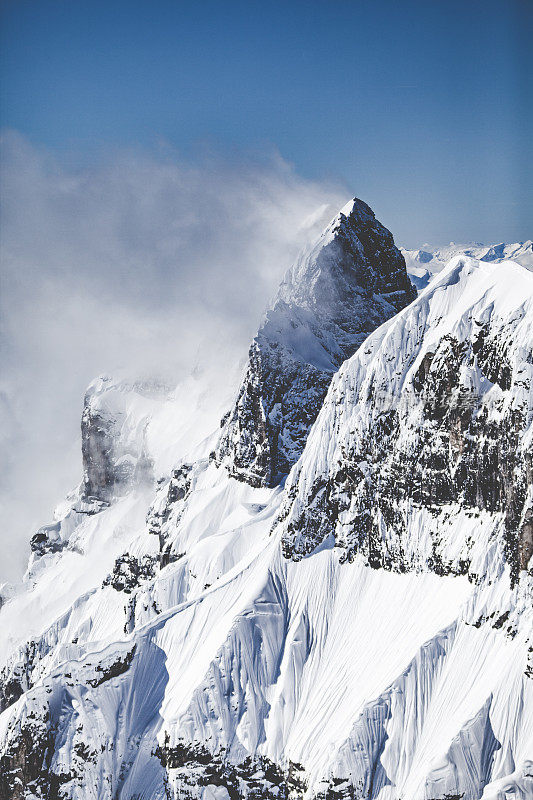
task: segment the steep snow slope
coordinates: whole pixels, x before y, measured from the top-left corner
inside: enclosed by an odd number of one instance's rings
[[[283,486],[256,488],[234,478],[210,456],[212,439],[181,458],[154,488],[151,478],[116,484],[110,499],[80,493],[75,503],[102,505],[88,513],[80,505],[64,546],[36,553],[26,587],[0,610],[3,661],[0,768],[0,797],[121,798],[372,798],[402,800],[530,798],[533,792],[533,690],[531,578],[526,570],[531,554],[531,423],[533,411],[533,276],[520,266],[456,259],[417,300],[375,331],[335,377],[301,457]],[[112,404],[119,438],[103,449],[115,465],[144,410],[130,417],[115,413],[123,398],[119,391]]]
[[[360,200],[354,199],[343,208],[313,245],[303,253],[287,274],[250,350],[248,367],[235,404],[229,414],[217,452],[218,463],[224,463],[231,474],[256,486],[276,484],[285,476],[302,452],[310,426],[314,422],[333,374],[343,361],[352,354],[371,331],[402,308],[417,295],[407,277],[404,260],[394,244],[392,234],[378,221],[370,208]]]
[[[498,775],[503,754],[502,729],[512,719],[514,741],[508,746],[515,755],[518,738],[526,772],[533,748],[531,720],[521,714],[525,696],[531,698],[531,639],[532,615],[531,576],[526,572],[533,552],[532,499],[533,339],[533,275],[512,261],[495,264],[457,256],[416,301],[373,334],[336,375],[303,455],[289,477],[281,518],[283,529],[284,555],[298,560],[324,542],[335,542],[344,560],[361,559],[369,565],[399,572],[429,570],[442,574],[466,574],[477,587],[463,615],[465,622],[479,628],[492,624],[514,640],[519,671],[507,677],[503,643],[489,657],[481,644],[466,643],[470,633],[460,628],[461,646],[451,660],[466,658],[463,681],[478,673],[473,659],[488,660],[503,669],[496,683],[463,684],[460,713],[476,697],[467,729],[458,731],[439,767],[410,762],[408,773],[395,774],[402,791],[383,788],[384,796],[403,797],[480,796],[485,784]],[[441,716],[434,719],[433,736],[445,742],[447,729]],[[381,763],[391,781],[384,757],[394,750],[390,724]],[[450,694],[440,712],[453,722],[455,702]],[[433,690],[428,686],[420,701],[427,703]],[[484,707],[474,685],[486,694]],[[366,773],[359,763],[357,778]],[[400,750],[407,747],[401,732]]]
[[[450,245],[433,250],[423,249],[417,249],[409,250],[400,248],[401,252],[405,259],[408,273],[411,280],[418,290],[424,289],[435,274],[441,271],[452,258],[458,255],[462,255],[488,261],[500,262],[506,260],[511,260],[533,271],[533,241],[528,241],[509,244],[502,243],[489,246],[476,243],[461,245],[452,242]]]

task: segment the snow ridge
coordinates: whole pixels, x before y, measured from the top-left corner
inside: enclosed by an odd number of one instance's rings
[[[452,242],[447,246],[438,248],[434,250],[426,249],[400,249],[406,261],[408,276],[419,291],[426,287],[434,275],[442,270],[451,259],[458,255],[463,255],[485,261],[490,261],[499,263],[506,260],[511,260],[533,271],[533,241],[528,241],[509,244],[501,243],[489,246],[477,243],[466,244],[462,245]]]

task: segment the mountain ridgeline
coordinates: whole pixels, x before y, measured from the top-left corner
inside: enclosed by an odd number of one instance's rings
[[[4,589],[0,611],[0,800],[511,800],[533,799],[533,276],[530,243],[472,250],[410,258],[410,270],[421,290],[417,296],[393,239],[365,203],[353,199],[288,271],[251,347],[245,376],[217,406],[211,388],[192,377],[174,389],[142,381],[95,380],[86,394],[82,423],[83,480],[32,539],[28,570],[20,586]]]

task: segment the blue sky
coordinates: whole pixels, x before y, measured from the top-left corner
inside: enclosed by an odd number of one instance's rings
[[[528,90],[533,4],[524,0],[365,2],[338,0],[331,2],[175,2],[3,0],[1,125],[17,130],[35,144],[75,158],[91,158],[106,149],[127,146],[154,147],[163,139],[189,159],[206,148],[238,158],[240,153],[268,154],[277,151],[305,178],[338,181],[372,205],[400,242],[412,246],[424,242],[517,240],[532,236],[531,101]]]

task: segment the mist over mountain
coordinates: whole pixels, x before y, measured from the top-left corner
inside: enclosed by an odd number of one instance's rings
[[[228,158],[211,152],[187,159],[165,144],[151,150],[116,148],[91,159],[56,154],[36,146],[14,131],[2,135],[2,290],[0,299],[3,325],[2,373],[0,379],[0,435],[3,441],[0,492],[2,511],[0,580],[19,578],[24,573],[30,538],[58,501],[82,477],[80,423],[85,389],[95,377],[109,374],[132,380],[157,378],[171,388],[203,373],[212,391],[224,394],[229,373],[244,364],[248,342],[283,273],[305,243],[323,227],[348,195],[337,187],[302,179],[275,153]]]
[[[480,247],[480,252],[402,251],[366,202],[353,198],[320,231],[323,203],[300,228],[304,247],[282,279],[239,354],[215,347],[208,354],[219,369],[204,367],[197,341],[206,317],[193,322],[184,341],[171,325],[163,353],[195,351],[194,369],[175,383],[147,374],[97,376],[82,395],[80,471],[52,519],[34,531],[25,579],[3,588],[0,612],[0,798],[87,800],[284,798],[292,800],[503,800],[533,797],[533,573],[533,273],[529,268],[530,243]],[[230,282],[220,299],[231,325],[247,327],[268,261],[258,261],[240,276],[238,299]],[[178,286],[165,301],[148,298],[145,319],[159,307],[187,311]],[[221,312],[208,325],[224,340],[226,316]],[[246,320],[232,321],[233,302],[246,306]],[[255,236],[245,246],[246,259],[262,251]],[[296,242],[289,234],[277,244],[288,253]],[[410,278],[426,281],[418,294]],[[263,253],[271,254],[269,226]]]

